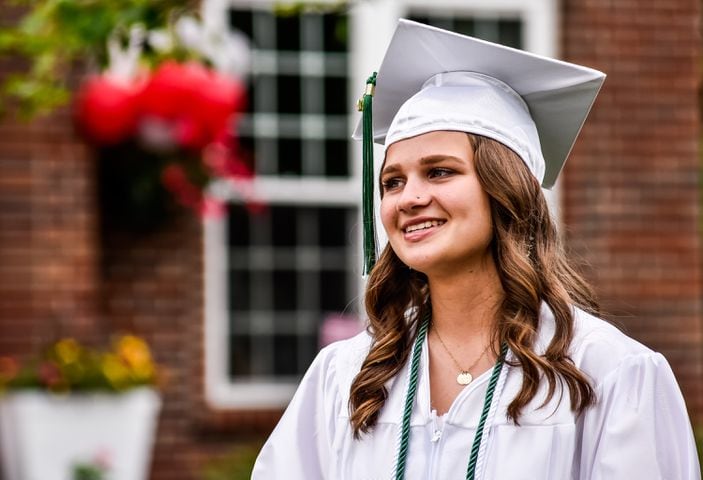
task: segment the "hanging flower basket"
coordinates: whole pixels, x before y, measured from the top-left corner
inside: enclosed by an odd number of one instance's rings
[[[229,182],[232,192],[238,192],[243,202],[257,207],[249,181],[253,171],[238,142],[236,124],[246,106],[246,89],[242,80],[248,69],[250,48],[243,34],[233,32],[221,15],[213,15],[205,4],[200,12],[197,3],[183,0],[100,2],[38,0],[29,7],[26,14],[16,25],[0,29],[0,52],[26,56],[31,65],[27,72],[12,76],[0,84],[0,102],[8,100],[28,116],[49,112],[73,98],[72,106],[77,131],[86,142],[94,147],[100,175],[99,188],[103,219],[136,230],[155,227],[179,205],[200,215],[210,216],[224,213],[223,200],[211,194],[213,182]]]

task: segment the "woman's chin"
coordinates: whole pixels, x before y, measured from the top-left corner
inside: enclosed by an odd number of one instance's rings
[[[399,256],[400,260],[411,269],[424,274],[428,277],[444,277],[472,273],[485,270],[487,264],[494,264],[490,250],[487,249],[480,254],[451,256],[446,254],[438,254],[433,255],[426,252],[422,255],[411,255]]]

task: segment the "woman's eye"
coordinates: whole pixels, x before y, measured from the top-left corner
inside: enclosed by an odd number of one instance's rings
[[[429,177],[433,178],[438,177],[442,177],[451,175],[453,172],[452,170],[445,168],[432,168],[429,173]]]
[[[382,182],[382,186],[385,192],[386,191],[391,190],[400,187],[403,181],[399,178],[387,178],[389,179],[384,179]]]

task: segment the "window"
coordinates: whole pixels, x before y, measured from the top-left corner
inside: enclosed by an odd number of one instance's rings
[[[232,200],[225,221],[210,221],[206,228],[207,323],[208,327],[207,378],[209,400],[218,405],[238,407],[275,407],[287,404],[293,389],[320,348],[320,329],[325,318],[347,316],[358,319],[356,302],[359,266],[356,252],[357,180],[349,160],[350,111],[347,18],[344,14],[307,12],[293,15],[277,15],[269,8],[240,8],[235,5],[227,9],[231,25],[249,37],[253,48],[253,62],[249,93],[249,110],[240,123],[240,142],[253,155],[258,190],[268,208],[263,213],[253,214]]]
[[[553,7],[549,1],[494,0],[486,3],[443,0],[431,8],[419,2],[361,2],[346,13],[308,12],[292,15],[275,15],[271,3],[230,1],[225,9],[232,26],[249,36],[254,50],[249,96],[249,110],[239,125],[241,141],[254,157],[257,190],[269,207],[263,214],[251,215],[232,195],[226,219],[205,222],[206,344],[206,397],[217,408],[276,408],[286,406],[298,382],[319,349],[321,327],[326,317],[359,316],[361,259],[359,230],[360,172],[360,146],[348,140],[359,115],[351,108],[369,73],[380,64],[382,51],[373,47],[386,44],[399,16],[546,54],[553,54]],[[226,187],[220,193],[228,198]]]

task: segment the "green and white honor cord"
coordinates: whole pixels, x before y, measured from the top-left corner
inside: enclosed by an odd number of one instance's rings
[[[428,308],[421,322],[411,354],[410,367],[408,371],[407,389],[402,419],[398,437],[395,467],[393,480],[403,480],[405,472],[410,436],[410,422],[414,401],[417,391],[420,357],[431,319],[431,310]],[[487,424],[490,427],[497,408],[497,401],[494,406],[493,397],[499,398],[507,375],[500,375],[505,365],[504,361],[507,351],[507,345],[503,344],[501,348],[500,355],[493,368],[484,399],[484,403],[470,453],[466,476],[466,480],[474,480],[476,473],[482,470],[485,447],[485,438],[483,434]]]

